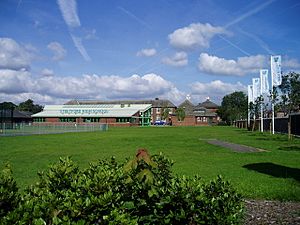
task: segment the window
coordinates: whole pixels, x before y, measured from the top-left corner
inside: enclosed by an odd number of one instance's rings
[[[157,113],[160,113],[160,110],[162,109],[158,108],[157,109]]]
[[[45,118],[34,118],[33,121],[36,122],[45,122]]]
[[[131,118],[116,118],[116,122],[119,123],[130,123],[131,122]]]
[[[87,118],[83,118],[83,122],[90,123],[90,122],[95,123],[96,122],[100,122],[100,118],[88,117]]]
[[[72,118],[62,117],[64,118],[59,118],[59,121],[62,122],[76,122],[76,118]]]

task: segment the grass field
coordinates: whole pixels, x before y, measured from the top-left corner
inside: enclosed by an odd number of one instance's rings
[[[89,162],[114,156],[120,161],[133,156],[138,148],[147,148],[151,154],[162,152],[170,158],[175,161],[174,172],[180,175],[192,176],[198,173],[205,181],[214,178],[219,174],[229,181],[247,198],[272,199],[300,201],[300,139],[289,142],[285,135],[275,135],[255,133],[230,127],[133,127],[131,128],[111,128],[106,132],[90,132],[24,136],[12,137],[0,137],[0,163],[8,162],[12,164],[14,175],[20,187],[24,187],[37,179],[37,171],[46,169],[49,164],[57,162],[60,156],[69,156],[83,168],[87,166]],[[269,150],[265,152],[249,153],[237,153],[228,149],[208,144],[204,139],[212,138]]]

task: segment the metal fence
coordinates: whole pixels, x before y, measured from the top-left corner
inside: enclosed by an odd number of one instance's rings
[[[61,123],[63,124],[51,123],[46,124],[44,123],[32,123],[34,124],[16,123],[13,124],[9,123],[7,124],[3,123],[1,128],[0,129],[0,136],[20,136],[24,135],[45,134],[61,133],[72,132],[84,132],[103,131],[107,131],[108,129],[108,124],[94,123],[77,124],[75,123],[69,124],[71,123]]]
[[[0,128],[1,130],[5,123],[7,125],[5,125],[8,129],[9,127],[12,128],[13,126],[13,109],[4,109],[3,106],[1,106],[0,111]]]
[[[274,131],[277,133],[283,133],[287,134],[288,132],[288,122],[289,118],[287,117],[283,117],[285,118],[275,118],[274,125]],[[291,134],[295,135],[300,136],[300,113],[294,113],[296,114],[291,114]],[[272,119],[270,118],[264,118],[263,121],[263,127],[265,132],[273,130],[272,129]],[[235,122],[235,126],[241,128],[247,128],[247,120],[241,120]],[[255,130],[260,130],[261,123],[261,119],[256,119]],[[250,129],[252,128],[253,124],[253,120],[251,120],[250,123]]]

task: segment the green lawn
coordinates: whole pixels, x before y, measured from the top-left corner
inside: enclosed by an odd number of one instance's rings
[[[14,175],[20,187],[24,187],[34,181],[37,177],[37,171],[46,169],[48,164],[55,162],[62,156],[69,156],[82,167],[86,167],[89,162],[114,156],[120,161],[133,156],[138,148],[147,148],[151,154],[162,152],[175,161],[174,172],[178,174],[191,176],[198,174],[206,180],[215,178],[219,173],[226,179],[231,181],[240,192],[247,198],[256,198],[300,201],[300,139],[288,141],[286,136],[255,133],[230,127],[134,127],[130,128],[111,128],[106,132],[67,133],[63,134],[39,135],[11,137],[0,137],[0,164],[8,161],[12,164]],[[267,152],[251,153],[237,153],[228,149],[207,144],[205,140],[212,138],[269,150]]]

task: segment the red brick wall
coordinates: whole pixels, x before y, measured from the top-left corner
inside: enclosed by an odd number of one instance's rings
[[[195,117],[193,116],[186,116],[184,120],[182,121],[178,121],[177,117],[176,116],[172,116],[172,125],[177,126],[194,126],[195,124]]]
[[[100,123],[108,123],[108,124],[112,123],[116,123],[116,118],[101,118],[100,121]]]
[[[59,118],[47,118],[46,117],[45,122],[56,123],[54,122],[59,122]]]
[[[83,118],[76,118],[76,123],[83,123]]]
[[[172,125],[177,126],[207,126],[208,124],[208,122],[204,122],[198,121],[197,122],[196,117],[192,116],[186,116],[184,120],[185,121],[178,121],[177,117],[176,116],[172,116]]]

